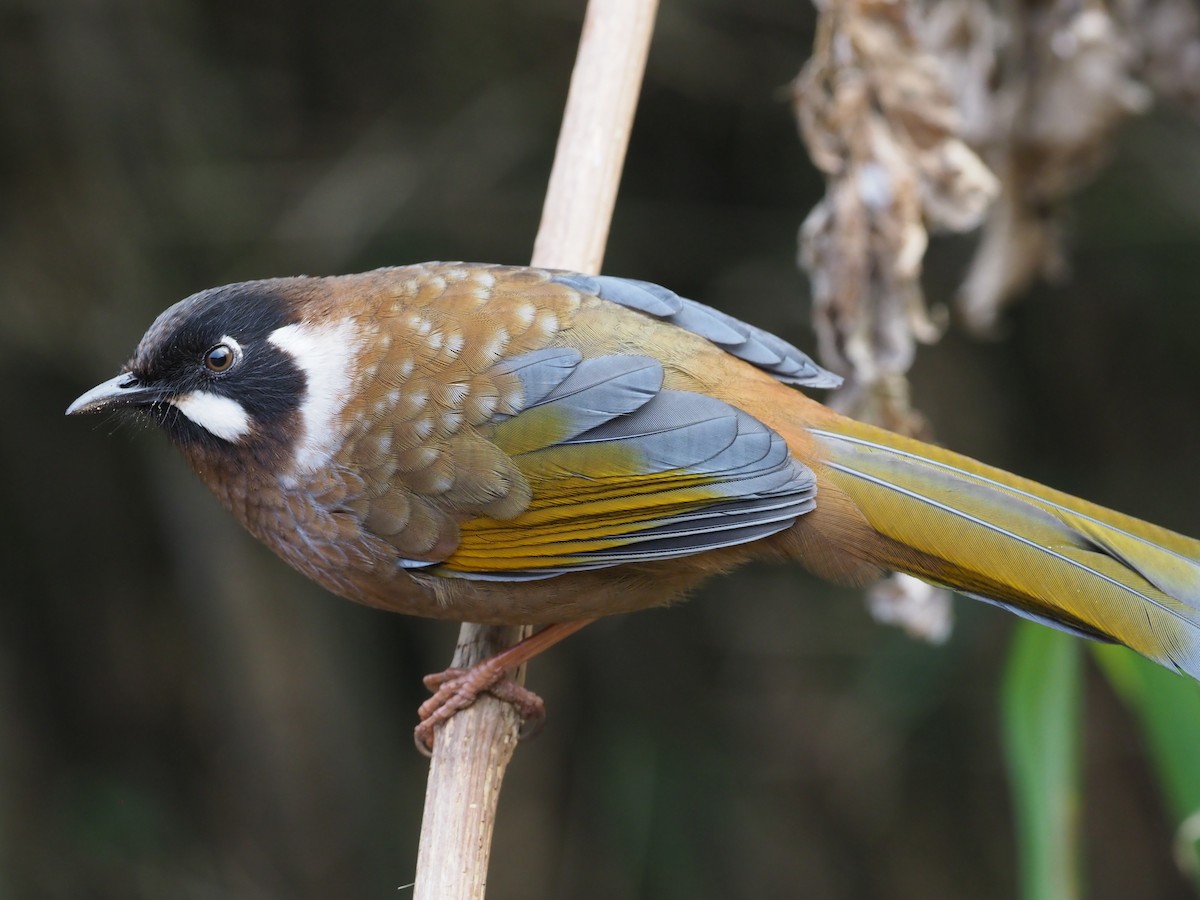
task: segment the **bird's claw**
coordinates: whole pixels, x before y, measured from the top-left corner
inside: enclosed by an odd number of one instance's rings
[[[484,665],[470,669],[454,668],[426,676],[422,681],[434,695],[419,707],[418,712],[421,721],[414,731],[414,741],[419,751],[427,756],[431,755],[437,727],[474,703],[482,693],[488,693],[513,706],[524,721],[519,738],[523,740],[535,735],[540,731],[545,718],[545,703],[538,695],[513,680],[503,670],[497,671]]]

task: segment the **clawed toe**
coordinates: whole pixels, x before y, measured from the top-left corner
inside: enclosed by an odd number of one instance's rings
[[[514,707],[523,720],[520,738],[524,740],[539,733],[546,715],[544,701],[534,692],[518,684],[502,671],[497,674],[485,670],[453,668],[424,677],[424,685],[435,693],[419,707],[418,714],[421,720],[414,732],[414,740],[419,751],[426,755],[431,755],[436,728],[460,711],[470,706],[484,693],[489,693]]]

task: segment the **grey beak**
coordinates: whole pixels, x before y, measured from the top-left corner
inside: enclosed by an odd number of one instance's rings
[[[100,411],[112,407],[120,407],[150,403],[159,398],[159,391],[149,386],[141,384],[133,374],[126,372],[98,385],[77,398],[66,410],[66,414],[70,415]]]

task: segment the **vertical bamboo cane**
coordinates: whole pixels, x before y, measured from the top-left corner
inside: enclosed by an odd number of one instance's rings
[[[532,261],[534,265],[597,273],[600,269],[653,27],[658,0],[589,0]],[[519,722],[511,707],[487,696],[446,723],[437,733],[428,783],[415,883],[415,900],[480,900],[485,896],[488,865],[501,782],[515,747]],[[525,633],[524,629],[463,624],[452,665],[466,668],[518,641]]]

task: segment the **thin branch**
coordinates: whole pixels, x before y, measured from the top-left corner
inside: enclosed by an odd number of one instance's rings
[[[585,18],[577,60],[572,76],[558,144],[532,258],[533,265],[563,268],[596,275],[600,270],[645,66],[658,0],[590,0]]]
[[[599,273],[647,56],[658,0],[589,0],[533,258],[534,265]],[[429,777],[416,876],[415,900],[477,900],[484,897],[496,810],[502,780],[515,747],[519,723],[512,707],[487,696],[454,717],[437,734]],[[453,665],[466,668],[518,641],[526,629],[463,624]]]

